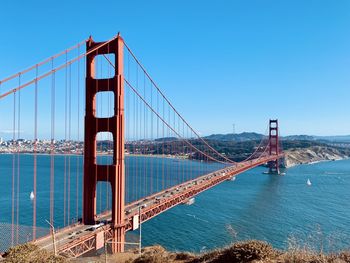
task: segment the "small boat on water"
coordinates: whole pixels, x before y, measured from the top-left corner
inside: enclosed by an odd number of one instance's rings
[[[311,182],[309,178],[307,181],[307,185],[310,186],[311,186]]]
[[[35,196],[34,197],[34,192],[32,190],[30,194],[30,199],[33,200],[34,200]]]
[[[236,177],[234,176],[232,177],[231,177],[230,181],[235,181],[236,179]]]
[[[191,198],[187,200],[184,204],[189,205],[191,205],[195,203],[195,198]]]

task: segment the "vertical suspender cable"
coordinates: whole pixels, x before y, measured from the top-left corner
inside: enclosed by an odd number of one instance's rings
[[[78,146],[80,143],[80,58],[77,62],[77,140]],[[79,213],[79,181],[80,171],[79,167],[80,165],[78,152],[76,152],[76,218],[78,221]],[[80,54],[80,44],[78,44],[78,57]]]
[[[137,158],[135,154],[136,152],[137,144],[136,146],[137,136],[137,132],[136,125],[137,127],[136,114],[136,107],[137,103],[136,98],[136,94],[134,93],[132,93],[134,97],[133,100],[133,110],[134,116],[133,121],[134,119],[133,130],[133,150],[134,156],[133,161],[134,159],[134,166],[133,164],[134,171],[133,175],[134,179],[134,187],[133,191],[134,195],[134,199],[137,200]]]
[[[184,172],[185,172],[186,156],[186,151],[184,141],[182,141],[182,153],[183,157],[182,168],[181,166],[182,170],[182,182],[185,182]],[[185,138],[186,138],[184,129],[184,125],[182,121],[182,137]],[[180,128],[181,124],[180,126],[181,121],[180,123],[180,118],[178,117],[179,125]]]
[[[131,129],[130,123],[131,115],[131,102],[130,93],[128,89],[126,89],[126,103],[127,103],[125,107],[126,111],[124,112],[128,115],[126,115],[126,128],[128,139],[128,147],[129,155],[131,152],[131,140],[132,142]],[[127,163],[126,160],[128,158],[125,158],[126,169],[125,174],[126,172],[125,177],[128,183],[127,186],[127,202],[131,202],[132,200],[132,177],[133,179],[131,172],[131,158],[129,157]],[[128,51],[127,54],[127,74],[124,75],[127,76],[128,81],[130,81],[130,55]],[[124,82],[125,84],[125,79]]]
[[[151,185],[150,191],[152,195],[153,192],[153,175],[154,177],[153,168],[153,163],[157,160],[154,158],[153,157],[150,163],[151,167],[150,172],[150,187]],[[150,135],[150,139],[152,142],[154,138],[153,131],[153,115],[151,111],[150,114],[151,128]],[[153,109],[153,96],[152,83],[150,83],[151,87],[150,86],[151,99],[151,103]],[[150,148],[150,154],[154,153],[153,152],[152,148],[151,150]],[[153,147],[151,144],[150,147]]]
[[[136,195],[136,199],[139,199],[139,177],[138,162],[139,158],[138,153],[138,145],[139,136],[138,138],[139,131],[138,127],[139,127],[138,119],[139,109],[139,104],[138,99],[139,98],[135,97],[136,101],[135,110],[136,111],[135,122],[136,132],[135,145],[137,153],[136,157],[135,155],[136,167],[135,165],[136,187],[135,193]],[[136,66],[136,88],[138,88],[138,71]]]
[[[15,179],[16,169],[15,171],[16,163],[16,156],[15,152],[12,152],[12,207],[11,226],[11,245],[14,246],[14,223],[15,205]],[[13,139],[12,143],[13,147],[15,145],[16,137],[16,92],[14,92],[13,95]]]
[[[165,148],[164,150],[165,138],[164,139],[165,135],[165,130],[164,123],[163,121],[162,136],[162,148],[163,146],[162,153],[162,190],[166,189],[165,188],[165,181],[164,177],[165,179],[164,172],[165,174],[164,163],[164,159],[165,157],[164,152]],[[163,100],[163,108],[162,112],[163,116],[163,119],[165,119],[165,109],[164,98]]]
[[[176,175],[175,175],[177,182],[176,180],[176,184],[179,184],[180,183],[179,176],[180,176],[179,169],[179,165],[182,163],[178,162],[177,161],[177,166],[175,172],[176,170]],[[172,153],[170,154],[174,155],[171,157],[177,157],[175,156],[176,150],[176,139],[174,139],[173,142],[173,146]],[[175,113],[176,112],[172,112],[174,113],[173,117],[175,118],[173,118],[174,124],[174,129],[176,130]],[[173,134],[174,138],[176,138],[176,134]],[[177,133],[180,134],[178,130],[177,129]]]
[[[68,70],[69,75],[68,86],[68,119],[69,117],[68,126],[68,184],[67,193],[68,197],[67,212],[67,221],[68,225],[71,223],[70,218],[70,202],[71,190],[70,186],[71,180],[71,64],[67,67],[69,67],[69,72]]]
[[[107,84],[107,89],[108,93],[107,98],[107,112],[109,118],[111,116],[110,107],[110,80],[109,80],[111,76],[110,71],[110,67],[111,66],[107,65],[107,79],[108,77]],[[109,195],[108,191],[109,185],[109,166],[108,164],[106,171],[107,182],[106,183],[106,202],[105,209],[108,210],[109,208],[109,201],[108,203]],[[107,144],[107,150],[108,156],[107,154],[106,158],[109,158],[109,150],[111,149],[111,145],[113,147],[110,140],[114,138],[110,138],[110,133],[108,133]],[[107,48],[107,52],[109,55],[110,50],[110,46],[108,43]],[[109,132],[110,128],[110,124],[108,120],[107,125],[107,129]],[[113,160],[113,155],[112,158],[112,165],[114,161]],[[114,150],[113,153],[111,154],[114,154]]]
[[[97,95],[98,89],[99,80],[98,82],[99,75],[98,66],[98,57],[97,55],[94,59],[94,70],[96,82],[95,94],[96,93]],[[94,115],[95,113],[95,121],[96,131],[98,131],[98,118],[97,120],[96,115],[98,108],[98,104],[94,107],[97,107],[93,110],[95,110]],[[95,182],[97,182],[97,174],[98,170],[97,165],[95,165]],[[97,153],[98,151],[98,134],[96,134],[96,151]],[[97,192],[98,188],[96,184],[94,189],[95,193],[95,196],[97,196]],[[99,162],[98,155],[96,152],[96,162],[97,163]]]
[[[34,194],[33,205],[33,223],[32,236],[34,241],[36,238],[36,209],[37,189],[37,133],[38,113],[38,82],[36,79],[35,83],[35,88],[34,109],[34,154],[33,159],[34,157],[33,184],[33,190]],[[38,77],[38,66],[36,66],[36,78]]]
[[[130,140],[131,142],[130,133],[130,112],[131,108],[130,101],[130,92],[126,88],[125,94],[126,98],[125,102],[126,102],[125,108],[126,128],[127,143],[126,144],[129,148],[129,154],[130,152]],[[127,183],[126,188],[127,192],[126,197],[126,203],[130,202],[131,200],[131,194],[132,188],[130,187],[132,183],[131,184],[130,169],[130,158],[128,158],[128,163],[126,160],[127,158],[125,158],[125,175],[126,181]],[[126,70],[127,68],[127,73],[124,75],[127,76],[128,81],[130,81],[129,72],[129,54],[127,51],[127,65]]]
[[[157,159],[157,191],[159,191],[159,173],[160,167],[159,162],[158,160],[160,159]],[[159,137],[160,133],[159,128],[159,118],[156,117],[157,127],[157,133],[156,137],[158,140],[158,142],[160,142]],[[157,93],[157,111],[158,115],[160,113],[159,110],[159,95],[157,91],[156,95]],[[157,153],[160,157],[160,149],[161,151],[159,144],[160,143],[155,144],[157,145]]]
[[[191,181],[193,178],[194,170],[196,163],[194,161],[194,154],[195,154],[191,148],[191,160],[190,171]],[[193,138],[193,134],[192,130],[190,130],[191,134],[191,140],[192,140],[194,144],[194,140],[192,138]]]
[[[146,153],[146,143],[147,139],[146,137],[146,133],[147,125],[146,127],[147,122],[146,117],[146,107],[143,103],[143,109],[144,107],[143,114],[144,134],[143,137],[144,142],[143,145],[143,154],[145,155]],[[143,160],[144,182],[144,193],[146,197],[148,195],[147,178],[146,160],[146,157],[144,156],[142,156]],[[146,99],[145,81],[145,76],[144,74],[143,83],[143,90],[144,96]]]
[[[52,68],[53,74],[52,72],[51,93],[51,143],[50,156],[51,160],[50,167],[50,223],[53,224],[54,218],[54,166],[54,148],[55,138],[54,140],[55,134],[55,77],[54,64],[54,60],[52,57]]]
[[[65,113],[64,120],[65,118],[65,131],[64,150],[64,193],[63,203],[64,201],[63,215],[64,221],[63,219],[64,225],[65,227],[66,225],[66,206],[67,186],[67,114],[68,108],[67,104],[68,90],[68,69],[69,68],[65,67]],[[66,50],[65,59],[66,64],[68,59],[67,56],[67,52]]]
[[[103,116],[102,110],[103,98],[104,97],[100,96],[98,97],[97,106],[97,113],[98,111],[98,105],[99,107],[100,105],[99,116]],[[99,200],[100,214],[102,211],[102,185],[100,182],[99,187]],[[101,60],[102,59],[100,59],[99,63],[100,71],[100,78],[102,78],[103,74],[103,64]],[[101,133],[101,134],[100,153],[102,154],[103,150],[103,144],[102,142],[104,139],[103,133]],[[101,158],[101,163],[103,163],[103,159],[105,159],[106,158],[102,155]]]
[[[142,102],[141,102],[140,98],[137,99],[139,100],[138,107],[138,117],[139,123],[138,121],[139,141],[138,139],[139,147],[139,159],[138,157],[139,163],[139,169],[140,173],[139,174],[139,190],[140,194],[139,198],[142,198],[142,192],[143,186],[142,188],[143,179],[142,159],[142,155],[141,157],[142,151],[142,146],[141,142],[142,138]],[[139,78],[138,65],[137,67],[137,89],[140,90],[139,85]]]
[[[168,160],[166,160],[166,170],[167,175],[166,180],[167,184],[166,187],[168,188],[171,184],[171,178],[170,171],[171,173],[170,166],[169,164],[168,166]],[[168,131],[167,135],[169,138],[169,139],[167,143],[167,147],[168,149],[167,154],[169,155],[171,152],[171,138],[170,140],[171,135],[171,131],[168,127],[167,130]],[[168,105],[168,122],[170,126],[171,124],[171,119],[170,108]]]
[[[17,152],[17,200],[16,219],[16,242],[18,245],[19,239],[19,211],[20,209],[19,202],[20,178],[20,145],[18,141],[17,147],[18,145]],[[17,132],[18,136],[17,137],[19,141],[20,137],[20,124],[21,118],[20,120],[21,114],[20,116],[21,106],[21,93],[19,89],[18,96],[18,123]],[[19,87],[21,84],[21,74],[18,75]]]

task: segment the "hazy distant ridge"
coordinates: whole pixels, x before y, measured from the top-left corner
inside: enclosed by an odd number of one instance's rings
[[[230,134],[213,134],[205,137],[205,139],[211,140],[226,141],[235,141],[240,142],[252,140],[261,140],[264,136],[265,135],[253,132],[242,132],[244,133]],[[303,140],[310,141],[318,141],[339,142],[350,142],[350,135],[346,135],[324,136],[302,135],[291,135],[289,136],[281,136],[282,140],[299,141]]]

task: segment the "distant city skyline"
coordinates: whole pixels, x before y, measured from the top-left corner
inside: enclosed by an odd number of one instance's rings
[[[264,133],[269,119],[279,118],[281,135],[350,135],[350,33],[350,2],[345,0],[335,1],[276,1],[223,1],[219,2],[205,1],[186,1],[110,2],[107,8],[102,8],[93,1],[85,1],[84,5],[65,0],[53,4],[42,0],[30,1],[15,1],[3,0],[0,19],[2,40],[0,52],[0,80],[74,44],[91,35],[98,41],[106,40],[120,32],[170,100],[190,124],[202,135],[233,133],[233,124],[235,133],[246,131]],[[0,137],[5,138],[12,127],[0,123]],[[32,127],[24,122],[20,131],[32,131]]]

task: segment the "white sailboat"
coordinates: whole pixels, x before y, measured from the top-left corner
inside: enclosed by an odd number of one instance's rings
[[[309,178],[307,181],[307,185],[310,186],[311,186],[311,182]]]
[[[32,190],[30,194],[30,199],[33,200],[35,198],[34,193]]]

